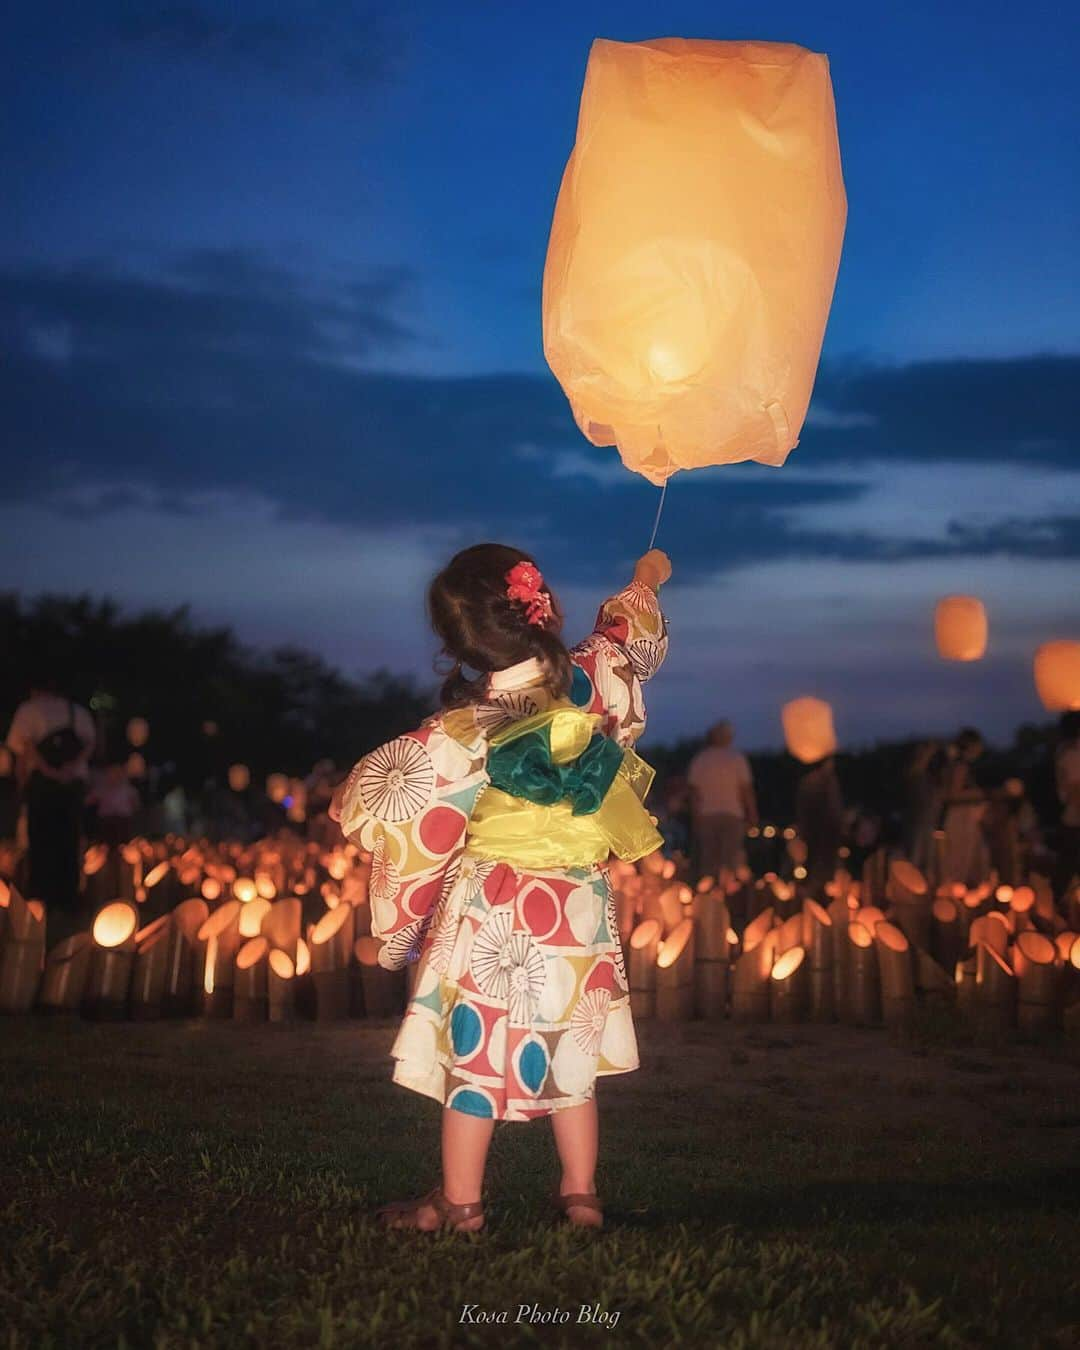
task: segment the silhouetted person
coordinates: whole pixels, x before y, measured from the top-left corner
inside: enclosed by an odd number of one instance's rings
[[[1059,743],[1055,759],[1055,772],[1057,793],[1062,808],[1057,840],[1057,859],[1054,871],[1054,891],[1059,898],[1064,894],[1073,878],[1080,875],[1080,712],[1070,711],[1062,715],[1059,727]]]
[[[835,871],[839,849],[843,841],[845,816],[842,795],[833,757],[829,756],[810,767],[802,776],[796,793],[796,824],[799,836],[807,846],[807,887],[813,897],[820,899],[824,892],[825,883],[830,880]]]
[[[78,901],[82,803],[89,758],[95,742],[95,725],[88,710],[58,692],[58,677],[50,669],[33,677],[29,698],[17,707],[7,737],[7,743],[16,756],[16,776],[24,794],[27,810],[30,894],[58,911],[74,911]]]
[[[757,825],[757,809],[750,766],[747,757],[733,747],[734,732],[731,723],[722,720],[709,729],[707,745],[691,761],[687,777],[691,795],[694,842],[699,873],[715,876],[722,870],[733,870],[744,861],[744,844],[747,827]]]
[[[958,735],[949,752],[949,760],[944,774],[945,879],[970,887],[978,885],[986,878],[990,868],[989,852],[983,828],[988,798],[976,780],[973,766],[983,753],[984,746],[980,733],[972,728],[964,728]]]
[[[926,874],[933,862],[933,834],[939,823],[942,807],[941,748],[935,740],[919,743],[913,752],[906,771],[905,782],[904,850],[907,858]]]

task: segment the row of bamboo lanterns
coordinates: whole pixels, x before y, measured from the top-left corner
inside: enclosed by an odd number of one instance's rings
[[[614,881],[622,931],[629,932],[627,963],[632,1008],[637,1018],[680,1021],[695,1015],[710,1020],[728,1016],[737,1021],[841,1021],[903,1029],[911,1024],[918,1000],[951,1000],[986,1024],[1036,1034],[1059,1026],[1066,1004],[1080,1006],[1080,934],[1065,925],[1046,887],[941,887],[936,897],[913,865],[898,858],[887,865],[879,905],[871,902],[874,891],[842,874],[829,886],[832,896],[827,908],[777,877],[770,885],[732,877],[719,886],[707,877],[694,890],[676,879],[671,863],[661,870],[616,868]],[[751,916],[740,938],[732,924],[729,902],[740,889],[749,891]],[[1080,900],[1073,896],[1072,909],[1080,920]]]

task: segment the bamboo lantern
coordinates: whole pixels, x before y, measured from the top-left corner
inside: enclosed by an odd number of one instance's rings
[[[958,962],[955,971],[955,983],[957,1008],[966,1015],[974,1015],[976,1008],[976,983],[977,965],[975,956],[971,955]]]
[[[577,136],[556,203],[544,274],[543,325],[545,354],[585,436],[595,445],[617,445],[625,465],[658,485],[679,468],[751,460],[780,465],[798,440],[810,396],[839,260],[846,211],[827,58],[790,44],[663,39],[630,44],[599,39],[592,44],[581,99]]]
[[[90,1016],[101,1018],[122,1018],[126,1012],[136,947],[134,936],[138,926],[138,912],[132,902],[118,899],[104,906],[95,917],[91,930],[93,948],[83,1010]]]
[[[744,931],[742,943],[744,953],[753,950],[764,941],[773,929],[775,916],[772,907],[767,907],[760,912],[747,926]]]
[[[803,944],[804,917],[801,911],[784,920],[776,929],[775,950],[778,957],[792,948]]]
[[[803,1019],[807,1001],[807,969],[805,949],[800,945],[794,945],[779,955],[772,967],[768,983],[772,1018],[774,1022],[793,1023]]]
[[[982,658],[986,650],[988,629],[986,612],[982,602],[974,596],[950,595],[939,600],[935,608],[934,629],[937,650],[942,659],[957,662],[972,662]]]
[[[784,704],[781,713],[783,730],[787,749],[794,758],[805,764],[815,763],[834,753],[837,747],[837,743],[831,706],[822,700],[811,697],[803,697]]]
[[[1073,951],[1076,944],[1080,939],[1080,935],[1070,930],[1064,930],[1057,934],[1054,940],[1059,959],[1065,962],[1071,961]]]
[[[349,1015],[349,973],[348,968],[351,943],[343,951],[340,936],[344,932],[349,939],[352,935],[352,908],[343,904],[327,911],[310,930],[308,942],[311,955],[311,969],[316,992],[316,1006],[318,1021],[342,1020]]]
[[[660,921],[655,918],[647,918],[637,925],[631,934],[629,946],[629,985],[632,1017],[643,1019],[653,1018],[656,1011],[656,963],[661,931]]]
[[[198,932],[209,916],[208,906],[202,898],[190,898],[183,901],[172,911],[166,962],[166,976],[162,1004],[163,1014],[167,1016],[191,1016],[196,1006],[196,979],[199,949]]]
[[[851,922],[848,928],[847,961],[848,966],[847,994],[845,1010],[849,1021],[858,1026],[876,1025],[881,1019],[879,967],[872,932],[860,922]]]
[[[932,863],[931,868],[932,880],[935,887],[941,886],[947,879],[945,875],[946,865],[946,850],[947,838],[944,829],[935,829],[932,834]]]
[[[771,1006],[769,983],[775,952],[775,930],[770,928],[753,946],[747,947],[748,928],[744,936],[743,951],[735,963],[732,975],[732,1017],[737,1023],[768,1021]]]
[[[895,911],[895,921],[913,946],[928,947],[930,942],[932,915],[932,902],[927,882],[920,870],[905,860],[896,859],[889,864],[886,894]]]
[[[77,1011],[82,1003],[90,968],[92,941],[90,932],[81,932],[62,940],[48,954],[38,996],[39,1006],[52,1011]]]
[[[357,939],[355,945],[356,957],[360,965],[365,1007],[368,1016],[380,1018],[390,1016],[399,1011],[402,1001],[404,974],[388,970],[378,964],[379,941],[372,937],[366,936]]]
[[[695,903],[696,918],[694,983],[695,987],[695,1008],[698,1015],[707,1019],[721,1019],[726,1011],[731,944],[729,940],[732,931],[728,906],[722,897],[711,894],[698,894]]]
[[[250,785],[250,771],[247,765],[241,763],[237,763],[230,766],[228,770],[228,783],[231,790],[236,793],[244,793]]]
[[[279,948],[270,948],[267,958],[267,979],[268,1019],[272,1024],[292,1021],[295,1015],[295,962],[289,953]]]
[[[301,936],[302,924],[302,903],[297,897],[282,897],[273,902],[270,909],[263,918],[262,933],[269,939],[271,947],[286,951],[295,962],[296,945]]]
[[[692,1016],[694,996],[694,922],[687,916],[659,944],[656,962],[656,1018],[662,1022],[684,1021]]]
[[[232,884],[232,896],[244,906],[258,898],[258,892],[254,877],[237,877]]]
[[[110,875],[109,863],[110,859],[109,850],[105,844],[97,843],[91,845],[85,852],[82,865],[84,898],[87,905],[96,910],[108,901],[111,883],[113,879]]]
[[[288,794],[289,780],[287,775],[280,773],[271,773],[266,779],[266,794],[270,801],[276,804],[282,804]]]
[[[1004,956],[981,940],[975,948],[976,964],[976,1005],[981,1023],[988,1029],[1001,1030],[1012,1026],[1015,1020],[1016,1006],[1016,981],[1014,973]]]
[[[154,1020],[161,1017],[168,971],[171,917],[166,913],[135,933],[136,948],[133,967],[130,996],[132,1015],[136,1020]]]
[[[955,969],[956,963],[952,963],[948,969],[935,961],[931,955],[921,948],[915,948],[914,953],[914,972],[916,988],[921,996],[929,999],[951,1001],[955,998],[957,992],[954,977],[949,974],[949,969]]]
[[[1061,983],[1055,944],[1047,937],[1033,930],[1027,930],[1018,935],[1013,951],[1013,965],[1017,979],[1017,1022],[1020,1030],[1029,1034],[1039,1034],[1052,1029],[1057,1023]]]
[[[203,992],[202,1009],[205,1015],[218,1018],[230,1017],[232,1013],[232,999],[235,958],[240,945],[239,920],[242,906],[240,901],[233,899],[224,903],[210,915],[200,928],[197,935],[198,941],[203,944],[202,981]]]
[[[969,931],[969,944],[973,949],[980,943],[991,947],[1000,955],[1004,956],[1008,949],[1009,937],[1009,922],[997,911],[979,917],[974,920]]]
[[[239,935],[243,939],[249,939],[260,935],[262,931],[262,925],[271,907],[271,900],[262,898],[257,898],[242,906],[238,920]]]
[[[878,901],[885,899],[888,861],[886,851],[882,848],[876,850],[865,859],[862,872],[861,883],[858,896],[865,905],[876,905]]]
[[[833,926],[832,961],[833,993],[833,1010],[835,1016],[842,1017],[846,1006],[847,988],[847,931],[853,912],[849,906],[846,896],[841,895],[831,902],[827,912]]]
[[[1033,918],[1033,913],[1036,901],[1035,891],[1029,886],[1023,885],[1015,888],[1009,903],[1013,932],[1018,933],[1034,927]]]
[[[802,945],[807,951],[807,974],[811,1017],[818,1022],[829,1022],[833,1020],[836,1005],[834,978],[833,922],[830,914],[814,899],[806,899],[803,906],[802,921],[803,930]]]
[[[1080,710],[1080,641],[1070,640],[1060,640],[1046,643],[1039,647],[1034,656],[1034,676],[1037,693],[1047,711],[1055,712]]]
[[[254,936],[245,941],[236,954],[234,979],[233,1017],[236,1022],[262,1022],[268,1019],[268,960],[270,949],[268,938],[261,936]]]
[[[680,925],[685,917],[683,911],[682,895],[685,888],[681,882],[665,887],[661,892],[659,898],[659,906],[665,934],[670,934]]]
[[[144,875],[142,885],[142,898],[152,910],[159,914],[169,912],[177,900],[176,876],[171,859],[165,858],[156,862]]]
[[[909,1028],[914,1018],[915,996],[910,943],[904,932],[895,924],[885,921],[877,925],[874,932],[875,947],[877,952],[883,1016],[886,1027],[894,1031],[903,1031]]]
[[[862,925],[873,935],[877,925],[885,920],[884,912],[876,906],[866,905],[855,911],[851,921]]]
[[[953,899],[938,897],[933,902],[931,912],[931,937],[930,948],[934,957],[946,970],[952,969],[959,958],[965,945],[963,935],[959,908]]]

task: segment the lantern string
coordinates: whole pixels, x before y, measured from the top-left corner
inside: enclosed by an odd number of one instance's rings
[[[647,551],[651,551],[655,544],[662,513],[666,497],[666,493],[669,480],[665,480],[663,484]]]

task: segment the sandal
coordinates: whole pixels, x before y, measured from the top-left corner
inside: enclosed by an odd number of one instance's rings
[[[483,1219],[483,1201],[454,1204],[448,1201],[440,1188],[436,1187],[425,1195],[416,1199],[389,1203],[376,1211],[376,1218],[388,1228],[407,1228],[434,1232],[447,1229],[460,1232],[477,1232],[483,1226],[466,1229],[464,1225],[477,1218]],[[425,1207],[432,1207],[436,1212],[439,1220],[433,1229],[421,1229],[418,1221],[419,1211]]]
[[[602,1226],[603,1218],[603,1201],[594,1193],[577,1193],[561,1194],[556,1191],[552,1198],[561,1218],[572,1226],[598,1228]],[[597,1215],[600,1220],[596,1223],[588,1223],[570,1218],[570,1209],[582,1208]]]

